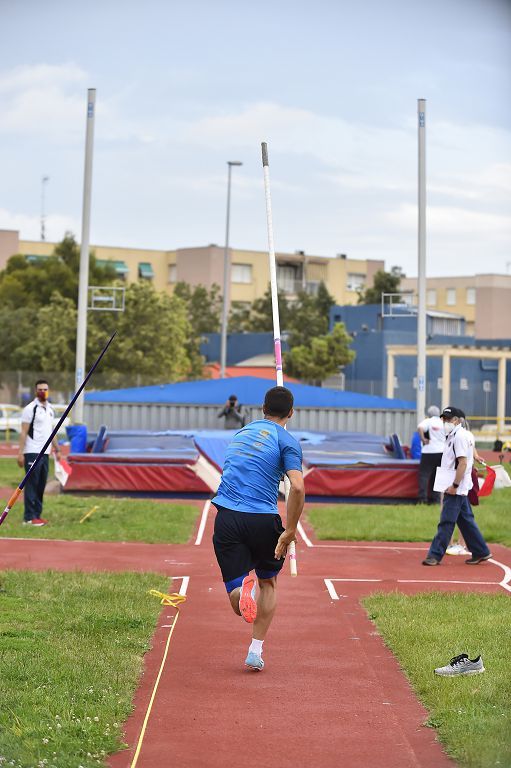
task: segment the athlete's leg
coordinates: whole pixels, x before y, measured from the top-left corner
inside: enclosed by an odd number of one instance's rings
[[[275,575],[273,578],[258,578],[260,592],[257,601],[257,617],[254,623],[253,632],[253,639],[264,641],[275,612],[277,601],[277,579]]]

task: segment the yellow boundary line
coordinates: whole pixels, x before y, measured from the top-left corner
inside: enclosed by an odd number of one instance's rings
[[[168,653],[171,639],[180,614],[178,609],[170,629],[166,644],[164,653],[158,674],[156,678],[155,682],[141,730],[134,755],[129,768],[135,768],[141,751],[142,745],[152,708]],[[179,594],[185,594],[189,579],[189,577],[182,577],[183,579]]]

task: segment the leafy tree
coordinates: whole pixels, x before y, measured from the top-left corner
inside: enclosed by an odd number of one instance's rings
[[[197,375],[197,368],[204,364],[201,358],[190,358],[189,343],[192,336],[185,303],[179,296],[171,296],[162,292],[156,292],[151,284],[143,282],[130,285],[126,291],[124,312],[119,314],[117,321],[118,336],[104,360],[103,372],[108,373],[111,384],[121,386],[126,383],[126,378],[136,374],[153,381],[175,381]],[[87,366],[91,365],[99,347],[106,335],[106,326],[112,324],[112,319],[100,318],[90,325]],[[95,313],[106,315],[110,313]]]
[[[228,320],[228,333],[238,333],[248,331],[250,328],[250,323],[251,307],[246,305],[244,302],[231,302],[231,309]]]
[[[305,292],[300,292],[297,301],[290,306],[288,324],[284,327],[290,334],[288,339],[290,347],[306,345],[314,338],[328,333],[329,327],[329,309],[335,304],[335,300],[328,292],[323,282],[319,285],[318,294],[314,296]]]
[[[194,334],[212,333],[220,331],[222,306],[223,301],[219,286],[215,284],[208,290],[204,285],[198,285],[193,287],[184,282],[178,282],[175,287],[174,291],[174,295],[182,299],[185,304],[189,321]]]
[[[24,255],[16,254],[9,259],[5,269],[0,272],[0,305],[14,308],[26,306],[44,306],[49,304],[53,293],[56,289],[63,297],[71,299],[77,305],[80,253],[80,249],[73,236],[67,233],[61,243],[57,244],[52,255],[31,264]],[[89,263],[89,284],[111,284],[116,277],[115,269],[110,266],[103,267],[98,265],[93,253],[91,253]]]
[[[251,307],[249,318],[244,329],[251,332],[267,332],[273,330],[273,322],[271,292],[271,286],[269,285],[263,297],[254,300]],[[279,309],[280,325],[281,329],[287,329],[289,323],[290,311],[290,307],[285,295],[279,294]]]
[[[290,375],[312,384],[320,384],[321,381],[338,372],[340,367],[347,364],[355,358],[355,352],[348,347],[352,340],[347,333],[343,323],[337,323],[331,333],[313,338],[306,344],[296,346],[284,355],[284,364],[286,372]]]
[[[358,303],[361,304],[377,304],[381,303],[381,298],[383,293],[398,293],[401,279],[401,273],[400,268],[393,267],[390,273],[383,270],[378,270],[374,277],[373,286],[360,293]]]

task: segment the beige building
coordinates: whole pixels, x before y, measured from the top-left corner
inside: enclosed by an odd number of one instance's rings
[[[183,281],[193,285],[201,284],[207,287],[223,284],[224,248],[213,244],[205,247],[165,250],[136,249],[95,245],[90,246],[99,262],[113,263],[119,277],[128,284],[138,280],[151,280],[157,290],[172,293],[176,282]],[[314,293],[322,280],[338,304],[355,304],[358,300],[358,291],[372,285],[375,272],[384,269],[384,260],[353,260],[342,254],[334,258],[309,255],[302,252],[291,254],[280,253],[276,255],[277,267],[277,279],[279,290],[291,299],[301,290]],[[249,304],[265,294],[269,281],[268,253],[259,251],[229,249],[231,262],[230,300]],[[18,252],[34,260],[51,255],[56,244],[45,241],[20,241],[18,232],[0,230],[0,269],[4,268],[8,258]]]
[[[511,330],[511,275],[495,274],[481,274],[470,277],[447,277],[427,278],[426,299],[427,308],[462,315],[466,320],[466,333],[481,339],[498,339],[509,338]],[[417,293],[417,278],[402,278],[400,286],[401,291]]]

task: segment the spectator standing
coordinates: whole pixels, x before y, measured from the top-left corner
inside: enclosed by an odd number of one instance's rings
[[[35,383],[35,398],[23,409],[21,419],[21,430],[18,457],[18,465],[28,472],[53,430],[54,410],[48,401],[49,387],[47,380],[41,379]],[[24,487],[24,524],[36,526],[42,526],[49,522],[41,517],[43,509],[43,497],[48,475],[51,446],[49,446],[35,469],[30,475]],[[56,457],[60,459],[60,449],[55,435],[53,446]]]
[[[245,419],[242,407],[238,400],[237,396],[233,393],[229,398],[222,410],[218,414],[218,418],[225,417],[224,428],[230,430],[236,429],[237,430],[242,428],[245,424]]]
[[[427,418],[420,422],[417,428],[422,445],[419,469],[419,490],[418,503],[428,504],[429,503],[440,503],[440,494],[434,491],[433,487],[436,469],[441,463],[445,440],[444,426],[437,406],[431,405],[427,411]]]
[[[472,487],[473,448],[467,432],[461,425],[465,415],[460,409],[450,406],[443,410],[441,417],[443,421],[446,437],[442,459],[441,467],[453,476],[452,483],[445,488],[438,530],[432,541],[426,558],[422,561],[425,566],[439,566],[449,544],[456,524],[457,523],[472,557],[465,561],[468,564],[475,565],[487,560],[491,557],[490,551],[476,523],[468,498],[468,493]]]

